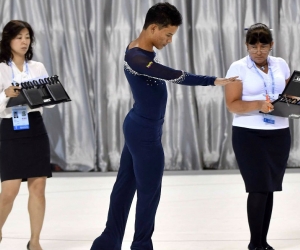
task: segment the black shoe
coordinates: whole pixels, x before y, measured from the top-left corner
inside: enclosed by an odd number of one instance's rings
[[[27,245],[27,250],[30,250],[30,240]]]
[[[263,249],[266,250],[276,250],[274,248],[267,243],[263,246]]]
[[[264,248],[262,247],[253,247],[251,243],[249,243],[248,248],[248,250],[264,250]]]

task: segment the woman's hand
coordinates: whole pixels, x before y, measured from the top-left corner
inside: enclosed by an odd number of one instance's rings
[[[20,91],[21,87],[13,86],[8,87],[6,90],[5,88],[5,93],[6,97],[17,97],[20,93]]]
[[[235,82],[236,83],[242,83],[242,81],[238,79],[237,80],[238,76],[234,76],[236,77],[224,78],[216,78],[215,82],[213,83],[217,86],[224,86],[228,84],[229,83]]]
[[[268,113],[274,110],[274,107],[270,102],[266,101],[258,101],[259,110],[264,113]]]

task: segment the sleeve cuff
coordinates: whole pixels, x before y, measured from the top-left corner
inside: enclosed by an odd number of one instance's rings
[[[1,103],[8,100],[10,97],[8,97],[5,95],[5,91],[3,90],[0,94],[0,103]]]

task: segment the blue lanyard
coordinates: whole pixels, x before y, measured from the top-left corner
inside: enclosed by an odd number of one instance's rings
[[[12,65],[12,62],[11,59],[8,63],[11,68],[12,72],[12,81],[15,82],[14,79],[15,76],[14,73]],[[27,60],[25,63],[25,70],[27,75],[29,75],[29,70]]]
[[[252,60],[253,64],[253,65],[257,73],[261,78],[263,81],[265,89],[266,95],[268,95],[268,92],[267,85],[264,78],[259,71],[256,66],[254,62]],[[269,68],[271,74],[272,82],[272,93],[274,99],[275,91],[275,82],[273,73],[271,68]]]

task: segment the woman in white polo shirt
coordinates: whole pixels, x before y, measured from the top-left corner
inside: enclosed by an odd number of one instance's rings
[[[242,80],[242,84],[238,83],[233,83],[225,86],[226,103],[229,111],[234,113],[232,132],[232,141],[233,147],[240,171],[245,183],[246,191],[248,194],[247,206],[248,220],[251,236],[250,242],[248,246],[249,250],[273,249],[267,242],[267,236],[272,212],[273,202],[273,191],[282,191],[282,183],[289,154],[291,141],[288,118],[286,118],[259,113],[259,111],[267,113],[275,108],[269,101],[277,98],[279,94],[283,91],[290,76],[290,71],[288,65],[282,58],[270,56],[269,54],[274,43],[270,29],[264,24],[258,23],[251,26],[248,30],[246,36],[246,45],[249,55],[233,63],[228,70],[226,77],[237,76]]]
[[[0,48],[0,117],[2,118],[0,130],[1,142],[0,160],[1,162],[1,184],[0,207],[0,242],[2,239],[2,228],[11,210],[22,181],[27,181],[29,193],[28,208],[30,217],[31,235],[30,240],[27,245],[27,249],[41,250],[39,239],[43,223],[45,211],[45,194],[46,178],[52,176],[50,164],[50,151],[48,135],[41,114],[43,108],[31,109],[27,106],[8,108],[6,106],[9,99],[17,97],[20,93],[18,86],[12,86],[32,79],[43,78],[48,76],[46,69],[42,63],[31,60],[33,56],[33,50],[32,45],[34,41],[34,33],[30,25],[26,22],[18,20],[12,20],[6,24],[3,30]]]

